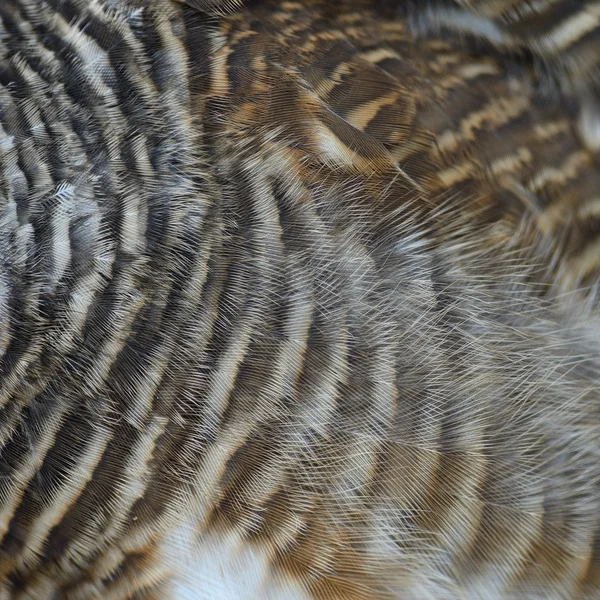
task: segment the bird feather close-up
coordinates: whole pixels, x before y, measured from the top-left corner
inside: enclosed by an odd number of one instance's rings
[[[586,0],[0,0],[0,600],[598,600],[600,596],[600,1]]]

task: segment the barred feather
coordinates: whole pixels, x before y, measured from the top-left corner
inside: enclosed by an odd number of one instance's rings
[[[1,0],[0,19],[0,599],[268,599],[327,600],[594,599],[600,592],[600,332],[598,289],[600,278],[600,180],[592,104],[574,105],[566,87],[549,97],[504,42],[480,53],[436,28],[415,29],[412,10],[397,12],[398,4],[273,1],[250,3],[149,0]],[[520,48],[558,48],[551,60],[597,63],[595,3],[460,2],[477,23],[510,23]],[[432,6],[447,27],[453,8]]]

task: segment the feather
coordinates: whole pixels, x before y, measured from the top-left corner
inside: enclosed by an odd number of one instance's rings
[[[600,572],[600,215],[598,155],[598,3],[561,0],[341,1],[1,0],[0,5],[0,598],[240,600],[596,599]]]

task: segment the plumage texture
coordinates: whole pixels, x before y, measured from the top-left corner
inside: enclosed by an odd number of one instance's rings
[[[480,1],[456,3],[273,1],[235,2],[147,0],[1,0],[0,22],[0,599],[267,599],[326,600],[595,599],[600,593],[600,322],[598,307],[600,256],[597,83],[598,4],[587,2]],[[510,31],[511,41],[489,39],[490,25],[464,35],[466,16]],[[555,86],[539,75],[542,63],[569,80]],[[591,18],[566,27],[577,11]]]

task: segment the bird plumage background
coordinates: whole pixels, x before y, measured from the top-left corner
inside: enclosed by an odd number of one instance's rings
[[[598,599],[600,595],[600,70],[600,3],[580,0],[335,1],[225,0],[0,0],[0,599],[367,600]]]

